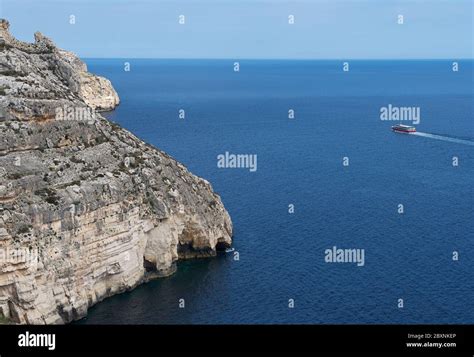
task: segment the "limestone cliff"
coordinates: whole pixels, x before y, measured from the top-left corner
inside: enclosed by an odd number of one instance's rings
[[[10,35],[7,21],[0,19],[0,313],[16,323],[43,324],[65,323],[85,316],[89,307],[105,297],[130,289],[152,277],[173,274],[177,259],[213,256],[218,249],[231,245],[232,223],[220,199],[207,181],[192,174],[182,165],[163,152],[145,143],[126,130],[108,121],[94,110],[112,110],[120,101],[109,80],[88,73],[85,64],[73,54],[56,48],[52,41],[37,32],[33,44],[18,41]],[[20,259],[22,253],[28,259]]]

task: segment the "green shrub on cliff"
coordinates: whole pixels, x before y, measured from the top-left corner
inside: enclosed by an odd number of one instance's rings
[[[4,315],[0,313],[0,325],[3,325],[10,324],[10,320],[4,316],[2,316]]]

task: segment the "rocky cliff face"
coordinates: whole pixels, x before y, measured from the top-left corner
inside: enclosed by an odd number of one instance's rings
[[[182,165],[163,152],[145,143],[127,131],[103,118],[94,109],[113,109],[120,101],[109,80],[88,73],[85,65],[74,54],[59,49],[43,35],[36,33],[34,44],[20,42],[10,35],[7,21],[0,19],[0,313],[17,323],[42,324],[65,323],[85,316],[89,307],[105,297],[130,289],[150,278],[172,274],[178,259],[213,256],[218,249],[231,245],[232,223],[220,199],[207,181],[192,174]]]

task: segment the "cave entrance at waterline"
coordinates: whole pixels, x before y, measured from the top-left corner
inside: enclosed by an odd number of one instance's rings
[[[145,272],[150,273],[155,272],[157,271],[156,264],[147,260],[145,257],[143,260],[143,264],[145,271]]]

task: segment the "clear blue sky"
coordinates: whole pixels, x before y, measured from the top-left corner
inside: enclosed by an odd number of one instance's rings
[[[39,30],[51,38],[62,48],[74,51],[81,57],[138,58],[279,58],[308,59],[445,58],[450,59],[473,58],[473,14],[474,0],[235,0],[12,0],[0,0],[0,16],[10,20],[12,33],[21,40],[32,41],[34,32]],[[182,14],[186,16],[186,25],[180,25],[177,18]],[[397,25],[398,14],[404,15],[404,25]],[[290,14],[295,16],[295,25],[288,25],[288,18]],[[69,15],[75,15],[76,25],[69,24]]]

